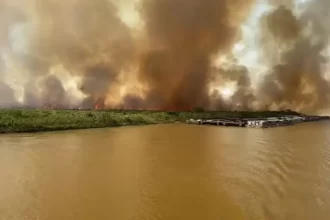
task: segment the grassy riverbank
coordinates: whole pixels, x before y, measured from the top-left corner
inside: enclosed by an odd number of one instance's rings
[[[223,111],[219,112],[206,112],[202,111],[180,112],[141,111],[106,110],[44,110],[22,109],[0,109],[0,133],[29,132],[49,131],[75,129],[98,128],[131,125],[135,125],[158,124],[167,123],[182,122],[191,118],[207,119],[210,118],[251,117],[249,118],[264,117],[279,116],[288,114],[288,112],[272,112],[268,111],[262,112],[227,112]],[[290,112],[290,114],[299,114]]]

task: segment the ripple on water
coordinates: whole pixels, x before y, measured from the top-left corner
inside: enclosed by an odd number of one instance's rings
[[[324,142],[324,146],[321,150],[321,154],[323,155],[324,159],[324,161],[329,168],[330,164],[330,148],[329,150],[330,143],[327,141]]]
[[[284,210],[280,210],[284,208],[278,205],[282,203],[282,201],[291,201],[290,195],[291,197],[290,191],[292,191],[292,185],[297,181],[296,177],[301,175],[304,171],[304,159],[297,155],[296,151],[299,151],[290,138],[275,142],[272,140],[259,137],[255,141],[256,146],[255,151],[252,155],[253,155],[249,161],[249,166],[243,168],[248,175],[247,181],[249,186],[248,189],[258,195],[263,219],[281,219],[289,215],[289,211],[286,215]]]
[[[188,219],[213,219],[220,218],[223,213],[237,212],[238,209],[221,210],[226,203],[233,203],[238,205],[250,219],[277,220],[286,219],[313,220],[330,220],[330,143],[322,127],[314,125],[296,126],[285,128],[261,130],[194,126],[167,126],[136,127],[87,131],[42,134],[12,137],[4,136],[0,140],[0,186],[0,199],[5,196],[10,196],[12,200],[4,200],[7,206],[3,208],[0,203],[0,213],[9,219],[13,212],[23,219],[22,208],[25,204],[32,220],[39,213],[52,217],[62,215],[64,219],[89,219],[94,216],[103,216],[108,219],[126,219],[117,216],[133,216],[137,219],[170,219],[176,220],[183,216],[193,216]],[[84,215],[68,216],[67,210],[81,210]],[[76,150],[68,150],[67,145],[76,146]],[[36,205],[39,209],[37,214],[31,212]],[[43,192],[50,192],[45,197]],[[314,138],[306,137],[307,133]],[[223,199],[228,195],[230,200]],[[95,147],[96,143],[103,147]]]

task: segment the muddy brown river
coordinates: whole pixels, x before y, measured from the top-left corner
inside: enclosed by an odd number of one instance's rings
[[[245,219],[330,220],[330,122],[317,122],[285,127],[266,129],[257,129],[185,125],[157,125],[56,132],[33,134],[20,134],[0,135],[0,220],[196,220]]]

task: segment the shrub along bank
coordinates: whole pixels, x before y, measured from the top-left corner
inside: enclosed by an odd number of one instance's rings
[[[183,122],[191,118],[196,119],[227,118],[245,118],[268,117],[274,117],[289,114],[288,112],[270,112],[272,111],[256,112],[228,111],[206,111],[172,112],[150,111],[137,111],[115,110],[50,110],[28,109],[0,109],[0,133],[25,132],[53,131],[58,130],[80,129],[95,128],[113,127],[117,126],[134,125],[161,124],[168,123]],[[291,115],[299,113],[290,112]]]

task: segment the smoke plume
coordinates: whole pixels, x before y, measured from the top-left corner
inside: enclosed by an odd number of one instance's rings
[[[188,110],[198,106],[208,109],[251,109],[255,110],[268,109],[289,109],[305,111],[315,111],[328,108],[329,94],[330,88],[327,74],[330,68],[329,25],[330,18],[327,12],[330,2],[326,0],[310,0],[304,3],[299,0],[282,1],[266,0],[127,0],[123,1],[107,0],[70,0],[66,1],[48,0],[0,0],[0,107],[73,108],[122,108],[176,110]],[[259,17],[255,17],[256,9],[264,10]]]
[[[330,70],[324,68],[328,62],[328,57],[322,54],[328,45],[330,29],[325,25],[330,18],[326,11],[320,9],[330,6],[329,1],[319,0],[315,0],[310,2],[300,16],[295,16],[292,10],[286,7],[280,6],[264,16],[262,21],[264,40],[260,41],[264,44],[264,55],[268,62],[273,66],[263,80],[260,91],[263,95],[259,100],[268,108],[290,108],[308,111],[313,111],[320,109],[328,108],[330,85],[324,75]]]

